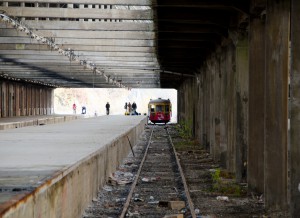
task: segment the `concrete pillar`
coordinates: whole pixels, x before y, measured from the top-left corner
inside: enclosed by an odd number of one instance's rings
[[[82,9],[84,8],[84,4],[79,4],[79,8]],[[79,18],[79,21],[83,21],[85,20],[81,18],[80,20]]]
[[[205,148],[208,149],[210,146],[209,138],[210,122],[210,84],[210,78],[208,70],[206,68],[205,72],[204,83],[204,125],[203,140],[205,144]]]
[[[25,2],[22,2],[20,3],[21,7],[25,7]],[[25,17],[23,17],[22,16],[21,21],[25,21]]]
[[[26,112],[26,102],[25,104],[26,97],[24,85],[22,85],[20,90],[21,90],[20,96],[21,100],[20,108],[21,110],[21,114],[19,115],[24,116],[25,116]]]
[[[35,3],[35,7],[39,7],[39,3],[35,2],[34,5]],[[40,20],[38,19],[40,18],[35,18],[36,21]]]
[[[231,172],[236,172],[236,128],[237,130],[236,123],[236,89],[235,84],[236,70],[235,45],[231,44],[227,46],[226,57],[226,61],[225,65],[226,69],[227,80],[226,89],[227,94],[226,98],[226,102],[227,124],[226,130],[227,138],[227,169]]]
[[[2,99],[3,101],[2,96],[2,81],[0,81],[0,119],[2,116]]]
[[[200,126],[201,108],[200,100],[201,96],[200,87],[200,76],[197,71],[195,85],[194,99],[195,105],[194,111],[195,121],[194,133],[195,131],[195,141],[196,139],[199,143],[201,139],[200,134],[201,136]]]
[[[297,0],[291,0],[291,93],[290,100],[291,98],[290,135],[290,141],[291,165],[290,169],[291,175],[291,216],[295,217],[299,216],[300,212],[300,158],[300,143],[299,145],[300,137],[300,74],[300,61],[299,63],[300,55],[300,25],[299,27],[300,19],[300,2]]]
[[[26,86],[26,116],[32,115],[31,114],[31,88],[30,86]]]
[[[220,87],[221,91],[220,110],[220,166],[227,169],[227,120],[228,122],[227,115],[228,115],[227,110],[228,105],[227,104],[227,94],[228,96],[227,89],[227,70],[225,66],[226,66],[226,57],[227,57],[225,48],[221,48],[220,62],[220,83],[221,83]]]
[[[101,5],[101,9],[105,9],[105,5]],[[104,22],[104,19],[99,20],[102,22]]]
[[[288,62],[289,46],[290,6],[289,1],[283,0],[274,1],[272,0],[267,0],[266,23],[266,115],[265,147],[264,151],[265,155],[265,189],[265,202],[266,208],[283,210],[287,205],[287,128],[288,118],[287,114],[288,96]]]
[[[199,77],[198,75],[199,80],[199,84],[198,85],[199,89],[199,93],[198,110],[198,117],[199,115],[198,122],[199,122],[198,139],[200,143],[201,147],[202,146],[204,145],[203,138],[204,124],[203,126],[204,118],[204,109],[203,104],[204,106],[203,98],[204,100],[203,83],[203,73],[201,70]]]
[[[214,114],[214,127],[215,125],[214,131],[215,129],[214,136],[215,140],[214,147],[214,155],[213,157],[215,161],[220,161],[220,114],[221,90],[221,81],[220,62],[220,54],[216,54],[214,63],[215,69],[215,76],[214,85],[215,89],[214,96],[215,101]]]
[[[95,9],[99,9],[99,5],[95,5]],[[99,19],[95,19],[96,22],[99,22]]]
[[[239,34],[238,41],[236,45],[236,96],[235,94],[236,100],[236,160],[236,181],[240,182],[244,179],[246,179],[246,165],[247,157],[248,135],[248,102],[249,96],[248,83],[249,79],[248,74],[249,74],[248,41],[248,34],[245,32]]]
[[[20,99],[21,95],[20,97],[21,86],[18,84],[16,84],[15,99],[15,104],[16,104],[15,106],[16,114],[14,115],[19,116],[20,116],[21,112],[20,107]]]
[[[42,93],[42,98],[41,96],[42,100],[42,114],[45,115],[47,114],[47,89],[44,89]]]
[[[88,6],[89,9],[92,9],[92,5],[90,3]],[[92,19],[88,19],[88,22],[92,22]]]
[[[214,158],[215,152],[215,97],[215,66],[214,57],[212,56],[208,64],[208,75],[210,79],[209,80],[209,94],[210,98],[208,99],[209,107],[209,127],[208,132],[210,148],[210,152]]]
[[[32,102],[31,100],[32,106],[31,104],[32,111],[32,115],[37,115],[37,88],[35,87],[32,88],[32,94],[31,92],[32,96],[31,94]]]
[[[247,180],[249,189],[260,193],[264,193],[264,147],[265,125],[265,60],[265,20],[260,17],[251,17],[250,21],[249,38],[249,127],[248,131],[249,137],[248,152],[247,175]]]
[[[49,8],[49,3],[46,3],[46,7]],[[48,16],[46,19],[48,22],[50,20]]]
[[[14,84],[12,83],[8,83],[9,90],[8,91],[8,115],[9,117],[13,117],[14,113]]]
[[[37,91],[37,113],[38,115],[42,115],[42,110],[43,106],[42,101],[42,90],[43,92],[42,88],[38,88]]]
[[[67,4],[67,8],[69,9],[73,9],[74,8],[74,4]],[[66,19],[69,20],[73,20],[73,18],[71,19]]]
[[[7,82],[3,82],[2,85],[2,117],[7,117],[8,105],[8,100],[6,99],[8,99],[7,95],[8,97],[7,92],[8,94],[7,87]]]

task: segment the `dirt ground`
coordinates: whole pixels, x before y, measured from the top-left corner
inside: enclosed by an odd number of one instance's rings
[[[188,134],[188,130],[178,124],[174,125],[168,125],[168,129],[170,134],[183,170],[193,203],[197,218],[212,218],[257,217],[290,217],[288,214],[281,211],[265,211],[263,196],[247,191],[247,183],[236,183],[234,175],[226,171],[220,167],[219,163],[214,161],[208,151],[203,148],[200,144],[190,138]],[[133,175],[137,172],[139,164],[142,158],[144,150],[148,141],[149,132],[151,127],[147,127],[145,132],[142,135],[138,143],[134,148],[135,158],[130,153],[124,162],[114,174],[115,180],[110,179],[105,187],[98,193],[98,197],[94,199],[92,203],[85,211],[83,218],[107,218],[118,217],[121,213],[133,179]],[[119,178],[126,179],[124,184],[118,184]],[[141,217],[143,216],[133,214],[128,217]],[[190,217],[190,214],[183,217]]]
[[[190,139],[180,125],[174,125],[169,127],[178,156],[185,175],[194,205],[195,211],[199,212],[200,217],[214,218],[221,217],[229,218],[236,217],[290,217],[287,212],[277,211],[266,211],[264,208],[264,202],[263,195],[259,195],[248,191],[246,183],[236,183],[234,176],[220,167],[219,163],[214,161],[208,151],[203,148],[200,144]]]

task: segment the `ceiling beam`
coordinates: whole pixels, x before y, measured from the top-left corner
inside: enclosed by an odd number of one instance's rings
[[[87,4],[106,5],[112,5],[139,6],[151,6],[152,2],[151,0],[58,0],[60,1],[54,0],[23,0],[20,2],[28,3],[49,3],[66,4]],[[19,4],[20,0],[5,0],[5,2],[18,2]]]
[[[81,19],[114,19],[135,20],[151,20],[153,16],[151,10],[130,10],[104,9],[82,8],[84,9],[74,8],[55,8],[33,7],[6,7],[0,6],[0,11],[5,11],[6,14],[13,17],[22,17],[27,18],[25,17],[36,18],[46,18]]]

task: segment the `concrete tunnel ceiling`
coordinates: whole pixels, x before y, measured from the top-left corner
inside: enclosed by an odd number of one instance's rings
[[[187,78],[195,76],[204,62],[219,46],[228,42],[230,33],[245,27],[248,17],[249,1],[229,0],[130,0],[39,0],[8,0],[0,3],[0,29],[0,78],[22,81],[56,87],[66,87],[75,88],[84,87],[107,88],[121,87],[132,88],[176,88]]]

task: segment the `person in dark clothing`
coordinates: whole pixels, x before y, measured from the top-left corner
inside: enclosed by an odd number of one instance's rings
[[[132,106],[133,114],[136,115],[136,112],[137,106],[135,102],[133,102]]]
[[[110,106],[109,102],[107,102],[106,107],[106,114],[109,115]]]
[[[82,114],[86,114],[86,107],[84,106],[82,106]]]
[[[127,108],[128,106],[126,101],[125,103],[125,107],[124,105],[125,113],[126,115],[127,112]]]

